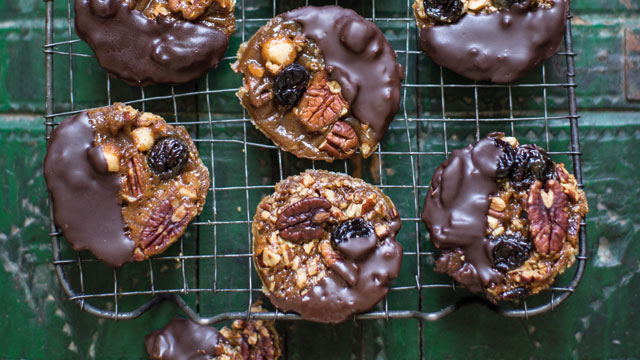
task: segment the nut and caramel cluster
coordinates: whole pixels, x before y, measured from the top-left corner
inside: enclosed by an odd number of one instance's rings
[[[118,194],[121,205],[121,211],[129,237],[137,243],[133,256],[135,260],[140,261],[163,251],[180,237],[191,220],[202,211],[209,184],[209,172],[200,159],[196,148],[183,127],[169,125],[159,116],[150,113],[140,112],[129,106],[117,104],[111,106],[88,111],[95,133],[94,147],[101,150],[110,173],[119,173],[121,188]]]
[[[486,234],[494,244],[493,254],[494,265],[504,273],[504,282],[486,290],[498,299],[509,298],[516,298],[537,293],[551,285],[556,276],[572,265],[578,252],[578,232],[581,220],[588,211],[588,207],[585,192],[578,188],[576,178],[567,171],[562,163],[557,164],[541,149],[534,145],[520,145],[516,139],[499,135],[496,139],[506,152],[499,161],[498,172],[499,193],[492,197],[487,217],[488,223]]]
[[[363,124],[351,115],[350,106],[343,96],[340,83],[329,78],[321,51],[313,40],[304,36],[299,23],[285,20],[281,17],[276,17],[263,27],[247,42],[242,44],[238,52],[238,59],[232,66],[233,71],[244,74],[243,86],[239,90],[237,95],[244,107],[248,110],[255,125],[280,147],[300,157],[329,161],[348,158],[359,149],[364,157],[371,156],[377,145],[373,137],[373,131],[367,124]]]
[[[457,242],[464,232],[454,226],[463,222],[457,221],[459,214],[452,215],[454,225],[446,228],[445,233],[458,234],[452,239],[440,239],[434,229],[441,229],[443,218],[430,219],[428,226],[436,246],[446,246],[436,262],[436,271],[448,274],[473,292],[484,291],[491,301],[520,299],[549,288],[557,276],[573,264],[579,250],[578,235],[581,220],[588,211],[585,193],[580,189],[574,176],[569,174],[562,163],[556,164],[542,148],[531,144],[520,145],[515,137],[505,137],[503,133],[493,133],[473,147],[465,148],[472,152],[477,148],[483,148],[473,153],[474,160],[489,152],[497,151],[495,159],[495,172],[485,173],[482,177],[494,184],[491,192],[483,194],[467,193],[462,189],[454,196],[472,199],[476,195],[488,196],[486,215],[477,218],[476,222],[486,219],[486,228],[481,236],[470,243]],[[450,177],[437,179],[436,187],[440,187],[440,182],[456,182],[455,170],[447,169]],[[469,171],[476,174],[484,164],[473,164]],[[451,157],[463,158],[461,150],[456,150]],[[449,203],[453,205],[452,199],[446,198]],[[429,206],[436,207],[432,201]]]
[[[235,0],[122,0],[128,5],[130,10],[137,10],[141,12],[149,19],[154,19],[159,16],[174,20],[182,20],[200,22],[212,26],[221,30],[229,37],[235,30]]]
[[[307,171],[278,184],[274,194],[263,199],[259,205],[252,224],[254,261],[264,285],[263,291],[269,295],[285,299],[300,299],[330,272],[337,273],[349,287],[356,285],[358,274],[357,259],[361,259],[376,248],[380,240],[393,235],[392,221],[398,221],[398,214],[390,200],[378,189],[358,179],[322,171]],[[357,250],[349,250],[344,243],[357,236],[359,244]]]
[[[201,325],[187,319],[176,317],[162,329],[153,331],[145,337],[145,346],[150,358],[156,360],[187,359],[245,360],[249,359],[276,360],[282,355],[282,345],[273,321],[265,320],[237,320],[219,330],[210,326]],[[258,302],[251,307],[251,312],[255,313],[264,311]]]
[[[414,15],[417,20],[417,24],[420,29],[433,26],[451,24],[455,23],[467,14],[474,15],[491,13],[505,9],[515,4],[524,4],[526,1],[518,0],[416,0],[413,4]],[[538,8],[551,8],[553,5],[553,0],[533,0],[527,5],[533,9]]]

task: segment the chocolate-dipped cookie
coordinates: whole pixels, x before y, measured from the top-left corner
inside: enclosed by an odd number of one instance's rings
[[[281,310],[298,312],[304,319],[322,322],[340,322],[355,314],[369,309],[387,294],[389,283],[399,274],[403,250],[395,238],[401,227],[400,218],[391,200],[377,188],[361,180],[344,175],[323,171],[309,170],[299,175],[289,177],[276,185],[275,192],[260,202],[253,220],[253,259],[263,284],[263,291],[275,306]]]
[[[129,261],[140,261],[163,251],[180,237],[191,220],[202,211],[209,185],[209,172],[200,159],[196,148],[184,127],[168,125],[160,116],[149,113],[143,113],[121,103],[111,106],[85,111],[63,121],[52,133],[44,163],[44,173],[48,188],[52,196],[55,221],[75,250],[89,250],[108,266],[118,267]]]
[[[562,163],[556,165],[544,150],[534,145],[519,145],[516,139],[500,133],[493,133],[473,145],[453,151],[448,159],[437,168],[433,176],[430,189],[425,199],[422,219],[427,227],[434,247],[443,251],[436,262],[436,271],[449,275],[472,292],[485,292],[491,301],[520,298],[546,290],[563,271],[574,263],[578,249],[578,232],[581,220],[589,210],[585,194],[578,186],[575,177],[567,172]]]
[[[94,51],[99,64],[111,74],[133,85],[147,85],[159,83],[181,84],[190,81],[202,75],[211,68],[216,66],[228,47],[229,37],[235,30],[235,0],[75,0],[75,30],[79,37],[90,45]]]
[[[237,360],[252,359],[275,360],[281,356],[281,346],[279,337],[272,321],[256,320],[235,320],[230,327],[224,327],[219,331],[215,328],[198,324],[187,319],[176,317],[161,330],[155,330],[145,337],[145,346],[150,358],[156,360],[199,360],[218,359]],[[252,312],[264,311],[259,306],[253,305]]]
[[[373,154],[399,107],[401,82],[405,71],[396,61],[397,56],[378,27],[351,10],[335,6],[315,7],[307,6],[276,16],[258,31],[249,41],[242,44],[238,52],[238,59],[232,66],[233,71],[244,75],[243,84],[237,94],[257,128],[281,148],[299,157],[329,161],[348,158],[358,150],[365,158]]]
[[[436,63],[472,80],[489,80],[496,83],[508,83],[523,77],[540,63],[554,54],[560,47],[565,30],[569,7],[569,0],[415,0],[413,7],[420,34],[420,47]]]

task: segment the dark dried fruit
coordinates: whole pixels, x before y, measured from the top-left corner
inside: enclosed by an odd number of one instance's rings
[[[355,260],[369,254],[376,246],[378,239],[373,227],[369,222],[361,218],[353,218],[345,221],[339,224],[334,230],[331,235],[331,240],[334,247],[344,254],[346,258]]]
[[[518,267],[524,263],[529,256],[531,249],[531,244],[522,234],[518,233],[515,234],[499,236],[493,240],[495,243],[493,250],[494,267],[503,272],[505,272]]]
[[[514,162],[516,154],[516,150],[508,143],[499,139],[494,139],[495,144],[503,150],[503,155],[499,158],[498,162],[498,166],[496,172],[496,178],[501,179],[506,178],[510,174],[512,166]]]
[[[281,105],[292,106],[296,105],[306,90],[309,78],[309,75],[305,67],[297,63],[293,63],[282,70],[275,79],[273,85],[273,89],[276,99]]]
[[[544,182],[555,178],[555,167],[551,158],[542,148],[532,144],[527,144],[519,146],[515,149],[501,140],[495,139],[496,145],[503,148],[504,154],[499,158],[496,175],[497,179],[508,178],[511,184],[516,190],[527,189],[537,180]]]
[[[528,291],[527,289],[522,287],[518,287],[507,291],[502,294],[501,294],[500,298],[504,300],[518,299],[522,299],[526,297],[528,295]]]
[[[147,162],[152,172],[159,177],[164,180],[170,179],[180,174],[184,168],[188,160],[189,155],[189,151],[186,144],[181,139],[172,137],[165,137],[167,138],[160,139],[153,147],[147,157]]]
[[[459,20],[463,15],[462,11],[463,9],[463,2],[460,0],[424,0],[424,5],[425,13],[431,18],[439,23],[453,23]]]
[[[324,224],[329,217],[328,211],[331,207],[331,203],[327,200],[323,198],[306,198],[286,207],[276,220],[276,226],[279,231],[279,235],[284,239],[293,242],[302,243],[323,237],[324,232]]]

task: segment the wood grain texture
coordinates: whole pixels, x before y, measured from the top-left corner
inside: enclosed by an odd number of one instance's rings
[[[574,1],[574,30],[584,178],[591,210],[588,216],[589,260],[583,281],[575,294],[555,311],[528,320],[503,318],[480,306],[470,306],[442,320],[420,325],[417,320],[362,321],[330,326],[300,322],[278,322],[278,328],[286,339],[286,359],[379,359],[558,358],[639,358],[640,349],[636,344],[640,328],[640,315],[634,310],[640,300],[640,243],[636,234],[640,218],[640,183],[640,103],[625,95],[624,32],[639,28],[640,5],[635,1]],[[143,335],[166,324],[179,310],[170,302],[160,303],[136,320],[116,322],[94,318],[66,299],[53,270],[48,226],[48,204],[41,166],[45,151],[43,118],[44,106],[44,1],[20,0],[0,3],[0,170],[0,269],[0,358],[99,359],[145,359]],[[107,104],[106,74],[91,57],[54,55],[56,112],[71,110],[71,89],[75,109]],[[446,91],[447,112],[470,121],[447,122],[448,151],[474,141],[473,90]],[[217,187],[229,186],[243,182],[244,153],[242,144],[200,144],[202,159],[209,165],[211,150],[215,150]],[[216,192],[217,220],[243,221],[268,190],[250,190],[248,206],[243,189]],[[391,293],[389,307],[435,311],[463,292],[422,290],[420,302],[415,290]],[[192,292],[185,299],[207,317],[228,310],[243,311],[248,305],[243,294],[203,294],[197,300]],[[218,252],[241,253],[250,249],[247,224],[231,224],[218,228]],[[251,147],[246,155],[254,186],[270,182],[277,170],[278,158]],[[246,259],[220,259],[216,276],[219,287],[246,287],[249,268]],[[441,116],[439,91],[408,89],[408,111],[416,115],[419,105],[423,116]],[[382,182],[411,185],[411,166],[408,156],[384,156]],[[206,96],[179,96],[176,103],[180,121],[208,120]],[[542,116],[543,90],[515,89],[514,110],[523,115]],[[444,151],[442,122],[421,124],[422,137],[410,146],[416,151]],[[506,90],[479,90],[481,114],[504,115],[507,108]],[[214,118],[241,117],[241,109],[231,91],[210,97]],[[433,82],[440,73],[423,55],[410,55],[409,81]],[[186,261],[185,270],[190,286],[212,286],[214,260],[200,260],[200,271],[195,273],[195,263]],[[144,289],[148,265],[141,264],[119,271],[123,290]],[[544,143],[544,121],[519,122],[513,129],[521,141]],[[566,120],[550,121],[549,149],[565,151],[570,139]],[[408,151],[404,122],[395,121],[384,143],[385,151]],[[241,80],[229,71],[227,60],[208,77],[212,88],[235,88]],[[216,139],[242,139],[245,133],[242,124],[198,128],[199,136],[208,136],[210,129]],[[176,264],[156,262],[157,286],[171,287],[182,281],[180,272],[172,271]],[[391,189],[387,191],[404,217],[415,217],[411,190]],[[424,227],[408,221],[400,234],[406,251],[416,251],[415,236],[418,231],[426,249],[428,245]],[[84,270],[94,275],[84,281],[89,291],[111,286],[112,276],[97,265]],[[55,0],[55,40],[67,39],[67,2]],[[380,181],[375,159],[349,164],[354,173],[372,182]],[[566,114],[566,91],[552,88],[547,94],[550,114]],[[404,49],[405,23],[382,24],[395,49]],[[376,17],[405,16],[405,4],[400,8],[394,1],[376,1]],[[428,184],[430,173],[445,156],[420,156],[420,185]],[[413,286],[416,257],[405,257],[401,276],[394,285]],[[114,80],[110,90],[121,100],[139,99],[140,90]],[[272,8],[257,0],[245,1],[248,17],[271,18]],[[546,62],[547,82],[563,81],[564,57]],[[173,103],[167,99],[148,104],[146,110],[159,112],[173,120]],[[309,167],[313,164],[284,155],[285,176]],[[432,259],[422,258],[422,283],[448,280],[432,272]],[[200,231],[199,251],[212,252],[213,233]],[[203,79],[174,89],[177,95],[206,88]],[[371,2],[349,1],[339,3],[370,15]],[[250,127],[246,132],[248,141],[270,144],[261,134]],[[481,133],[510,128],[508,122],[481,125]],[[145,90],[146,97],[167,95],[168,87],[152,87]],[[184,252],[195,251],[193,226],[184,241]],[[240,30],[234,35],[227,55],[233,55],[243,36]],[[70,45],[74,54],[92,54],[84,43]],[[145,298],[124,298],[119,305],[126,310]],[[213,206],[209,197],[202,220],[213,219]],[[278,12],[294,7],[293,0],[278,2]],[[262,24],[251,23],[245,28],[247,37]],[[523,81],[540,82],[540,69]],[[444,77],[451,81],[465,81],[448,72]],[[112,299],[104,299],[104,307],[114,306]],[[73,82],[69,77],[69,65],[74,68]],[[424,195],[422,188],[418,195],[420,206]],[[404,63],[406,54],[399,55],[399,62]],[[567,156],[555,159],[569,163]],[[409,136],[415,140],[413,124]],[[325,167],[341,170],[337,164]],[[178,255],[179,247],[168,251]],[[254,273],[254,286],[260,283]],[[68,51],[67,44],[57,50]]]

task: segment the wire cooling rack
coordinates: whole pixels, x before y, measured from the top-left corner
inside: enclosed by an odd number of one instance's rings
[[[402,216],[403,226],[398,238],[405,250],[401,275],[392,285],[388,296],[369,312],[357,315],[357,319],[415,318],[426,321],[437,320],[468,304],[478,303],[508,317],[525,317],[553,310],[575,291],[582,277],[587,259],[585,223],[581,226],[577,263],[548,290],[518,303],[494,305],[455,286],[447,276],[435,274],[432,269],[437,254],[420,219],[421,206],[433,172],[452,150],[473,142],[489,132],[500,131],[519,137],[521,142],[536,142],[546,148],[556,161],[563,161],[572,169],[581,187],[582,179],[575,89],[574,56],[570,16],[567,20],[565,47],[519,83],[502,85],[469,81],[433,64],[418,48],[417,33],[410,0],[400,6],[394,1],[340,1],[339,5],[354,9],[380,27],[392,44],[407,74],[402,89],[402,106],[376,154],[367,160],[359,158],[330,164],[298,159],[279,150],[253,127],[234,95],[242,80],[229,69],[237,47],[273,16],[301,5],[292,0],[239,0],[237,6],[237,30],[231,40],[230,48],[219,67],[201,79],[185,85],[135,88],[108,77],[94,59],[92,51],[76,37],[73,28],[72,2],[68,0],[48,0],[46,4],[46,109],[45,122],[47,138],[60,121],[87,108],[106,105],[116,101],[126,102],[139,109],[162,114],[167,120],[187,127],[199,148],[202,159],[211,171],[212,183],[203,214],[191,224],[182,239],[162,255],[115,270],[107,268],[87,252],[75,253],[55,226],[51,209],[51,238],[55,268],[64,292],[85,311],[100,317],[118,320],[136,318],[161,300],[172,300],[192,319],[203,324],[248,317],[263,319],[299,319],[298,315],[280,313],[276,309],[263,313],[251,313],[249,306],[261,296],[261,285],[251,262],[251,218],[261,197],[272,192],[277,181],[308,168],[323,168],[358,176],[380,187],[392,198]]]

